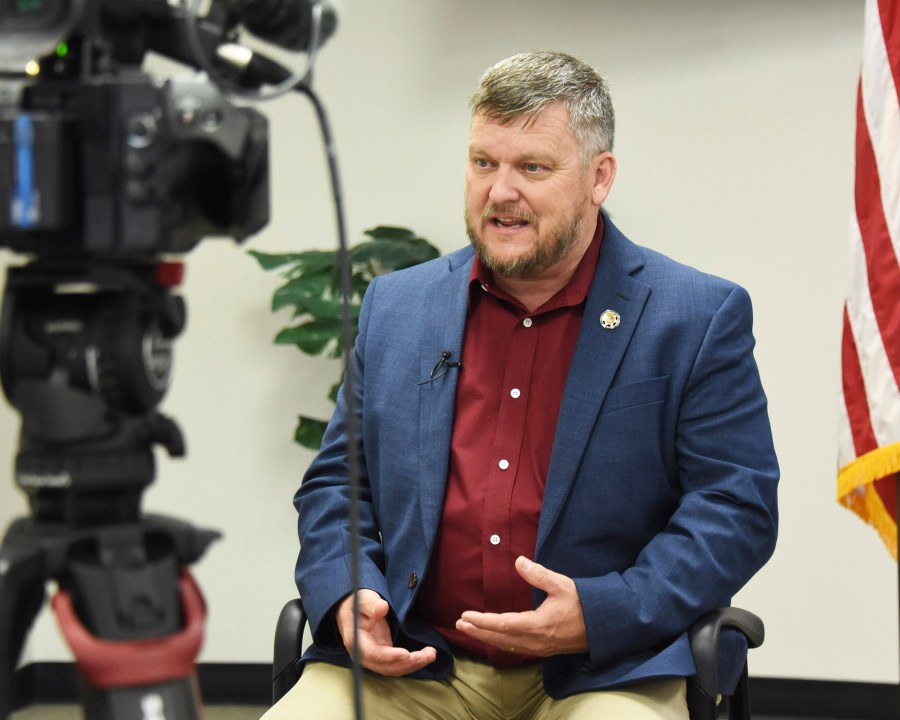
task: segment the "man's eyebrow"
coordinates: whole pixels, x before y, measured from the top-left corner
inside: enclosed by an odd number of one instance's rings
[[[534,162],[544,165],[552,164],[553,159],[553,154],[544,149],[536,149],[531,151],[521,153],[515,157],[515,162],[520,163]],[[468,147],[468,157],[470,158],[479,156],[490,157],[490,153],[485,151],[479,144],[471,143]]]

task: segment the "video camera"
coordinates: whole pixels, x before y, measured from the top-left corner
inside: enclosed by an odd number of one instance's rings
[[[0,97],[0,246],[38,255],[93,256],[132,258],[189,251],[206,235],[226,235],[240,241],[262,228],[268,221],[268,135],[266,119],[253,109],[234,107],[206,79],[170,80],[160,86],[139,68],[149,50],[194,64],[187,36],[185,12],[161,0],[5,0],[0,12],[0,69],[7,71],[6,90]],[[230,1],[215,4],[202,29],[208,48],[217,36],[223,41],[234,32],[238,18]],[[9,78],[16,63],[25,76]]]
[[[141,516],[140,499],[155,474],[153,446],[160,445],[175,457],[184,453],[184,441],[176,423],[155,410],[168,388],[173,342],[186,325],[185,305],[173,290],[180,282],[181,265],[171,257],[191,251],[206,236],[228,236],[239,242],[263,228],[269,220],[268,124],[261,112],[229,102],[219,87],[254,88],[292,78],[286,70],[238,44],[241,29],[288,49],[313,52],[336,28],[336,14],[330,4],[283,0],[0,0],[0,246],[26,257],[9,268],[0,319],[0,380],[8,400],[23,417],[14,480],[29,498],[31,517],[13,521],[0,547],[0,720],[11,710],[10,680],[28,628],[42,603],[44,582],[54,578],[76,609],[61,626],[83,622],[92,635],[124,643],[155,637],[181,637],[189,620],[180,609],[203,605],[181,576],[219,534],[167,518]],[[138,708],[155,670],[148,667],[147,678],[131,677],[138,689],[106,686],[104,678],[88,678],[93,717],[142,717]],[[202,72],[159,82],[141,69],[147,53],[156,53]],[[193,717],[191,693],[178,683],[159,697],[184,711],[172,717]]]

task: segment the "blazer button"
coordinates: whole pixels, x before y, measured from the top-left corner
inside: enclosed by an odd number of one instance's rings
[[[408,588],[413,589],[418,585],[418,577],[416,573],[412,573],[408,579]]]

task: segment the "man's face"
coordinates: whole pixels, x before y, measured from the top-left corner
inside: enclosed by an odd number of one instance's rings
[[[577,248],[579,259],[593,235],[598,203],[594,203],[594,172],[581,163],[578,144],[568,127],[568,111],[560,102],[549,106],[538,116],[529,120],[519,119],[505,124],[478,114],[472,121],[466,179],[466,225],[470,240],[484,263],[496,273],[511,278],[539,279],[571,256]]]

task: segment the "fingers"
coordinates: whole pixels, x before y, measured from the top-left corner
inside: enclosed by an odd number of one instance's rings
[[[465,611],[456,623],[456,629],[474,638],[508,652],[514,652],[542,656],[546,655],[539,619],[534,611],[518,613],[503,613],[499,614]]]
[[[364,588],[357,593],[359,613],[359,624],[358,629],[361,637],[364,632],[371,635],[375,642],[381,644],[385,643],[390,644],[390,631],[386,618],[389,608],[388,603],[375,592]],[[341,601],[336,614],[336,622],[345,647],[348,652],[352,652],[354,629],[354,598],[352,594]]]
[[[456,629],[476,639],[506,651],[545,657],[566,652],[582,652],[588,649],[587,635],[576,584],[571,578],[553,571],[520,555],[515,562],[516,570],[524,580],[534,587],[546,592],[547,597],[537,610],[514,613],[485,613],[465,610],[456,624]]]
[[[551,654],[541,641],[539,637],[527,634],[509,633],[503,633],[487,630],[459,619],[456,624],[457,630],[483,642],[498,648],[506,652],[537,656],[547,656]]]
[[[394,646],[387,618],[389,611],[389,604],[377,593],[371,590],[363,589],[358,592],[359,618],[358,639],[360,664],[367,669],[386,676],[401,676],[418,670],[434,661],[438,655],[432,646],[413,652]],[[339,605],[336,618],[339,631],[348,652],[353,653],[353,595],[348,595]]]
[[[387,616],[389,609],[389,605],[377,592],[367,589],[362,589],[357,592],[359,611],[361,620],[364,618],[377,620]],[[352,621],[353,605],[353,595],[349,594],[341,603],[338,612],[345,617],[349,616]]]
[[[358,592],[359,620],[359,630],[373,630],[379,621],[385,620],[389,611],[389,604],[374,591],[363,589]],[[336,620],[340,634],[348,651],[350,650],[354,629],[354,620],[353,616],[354,606],[353,595],[351,594],[341,601],[336,614]]]
[[[369,642],[361,632],[360,637],[360,664],[367,669],[385,676],[397,677],[414,672],[433,662],[437,656],[436,650],[432,647],[427,647],[420,650],[411,652],[401,648]]]
[[[493,632],[500,635],[509,636],[526,634],[534,631],[536,624],[535,611],[516,613],[485,613],[474,611],[463,611],[461,618],[461,622],[480,631]]]
[[[554,572],[539,564],[523,556],[519,556],[515,562],[515,567],[520,576],[530,585],[551,594],[555,590],[560,589],[561,581],[569,579],[564,576]]]

